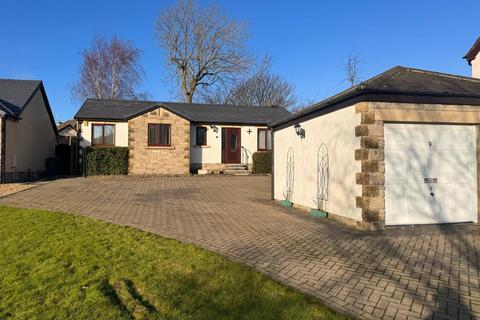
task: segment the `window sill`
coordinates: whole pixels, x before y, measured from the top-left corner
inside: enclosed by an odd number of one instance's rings
[[[173,146],[147,146],[146,149],[150,149],[171,150],[175,149],[175,147]]]
[[[211,146],[209,145],[193,145],[194,148],[211,148]]]

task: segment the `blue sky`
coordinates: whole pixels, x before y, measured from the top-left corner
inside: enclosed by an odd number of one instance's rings
[[[366,79],[396,65],[401,65],[470,76],[470,69],[462,57],[480,34],[478,15],[480,11],[480,0],[356,1],[332,1],[216,0],[215,4],[223,8],[228,16],[247,22],[251,36],[248,45],[259,57],[267,53],[273,55],[273,70],[295,84],[297,95],[302,99],[321,100],[345,88],[344,75],[341,66],[352,51],[358,53],[364,61],[361,70],[362,79]],[[144,52],[142,64],[147,74],[141,89],[148,91],[154,100],[174,100],[176,95],[168,81],[168,74],[163,61],[162,52],[153,36],[153,27],[157,14],[175,1],[134,0],[84,0],[80,1],[22,0],[0,0],[0,78],[43,79],[56,120],[70,119],[80,106],[70,98],[70,88],[77,79],[81,59],[80,52],[88,46],[94,35],[110,36],[114,35],[130,41]]]

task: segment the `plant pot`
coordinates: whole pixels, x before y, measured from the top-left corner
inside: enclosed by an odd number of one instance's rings
[[[285,200],[281,200],[280,203],[281,206],[287,208],[289,208],[293,206],[293,203],[291,201]]]
[[[325,218],[329,215],[328,214],[326,211],[314,209],[311,209],[311,217],[314,218]]]

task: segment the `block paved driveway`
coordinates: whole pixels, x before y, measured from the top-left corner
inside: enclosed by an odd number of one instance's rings
[[[479,263],[480,259],[480,226],[435,226],[388,230],[380,233],[364,232],[350,229],[331,221],[312,220],[306,212],[294,209],[284,209],[270,200],[269,177],[259,176],[235,177],[219,176],[197,177],[123,177],[108,177],[76,178],[52,181],[35,188],[0,199],[0,204],[56,210],[90,216],[119,224],[132,226],[208,248],[252,267],[275,279],[321,299],[333,308],[361,319],[480,319]]]

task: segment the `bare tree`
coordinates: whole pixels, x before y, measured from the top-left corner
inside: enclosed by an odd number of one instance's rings
[[[220,103],[250,106],[280,106],[286,108],[293,108],[297,100],[294,91],[294,86],[280,76],[271,72],[272,58],[269,56],[265,56],[254,72],[246,78],[235,83],[229,87],[222,87],[204,94],[202,96],[203,101],[209,103]]]
[[[228,85],[220,86],[211,89],[205,90],[201,92],[199,100],[203,103],[212,104],[236,104],[233,96],[234,92],[234,88],[239,84],[238,80]]]
[[[80,78],[76,84],[72,87],[72,94],[74,98],[82,101],[87,98],[132,99],[137,99],[146,98],[147,93],[137,93],[135,90],[141,82],[144,75],[144,71],[139,62],[142,54],[141,50],[134,47],[131,43],[119,39],[115,37],[109,40],[101,37],[95,37],[93,40],[89,49],[85,49],[82,53],[83,60],[80,71]]]
[[[359,68],[363,61],[359,56],[359,55],[355,53],[351,53],[347,60],[345,64],[342,65],[343,68],[345,73],[345,81],[349,83],[351,85],[349,86],[354,86],[360,82],[360,72]]]
[[[247,52],[245,44],[247,37],[246,29],[243,24],[227,19],[219,9],[213,6],[203,7],[198,6],[194,0],[180,0],[176,5],[166,10],[159,16],[155,26],[155,34],[161,46],[167,52],[167,66],[172,70],[172,77],[177,80],[179,92],[183,97],[184,101],[191,103],[197,90],[217,85],[223,85],[234,80],[251,66],[251,55]]]

